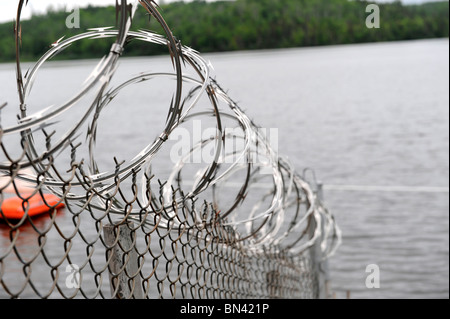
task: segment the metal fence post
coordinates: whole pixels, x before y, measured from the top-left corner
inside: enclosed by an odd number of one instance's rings
[[[276,299],[281,298],[280,293],[281,293],[280,289],[281,283],[280,277],[280,273],[278,270],[274,270],[267,273],[266,277],[268,289],[269,299]]]
[[[330,280],[329,275],[328,262],[323,260],[322,252],[321,247],[321,238],[319,238],[319,241],[312,246],[310,250],[311,258],[313,265],[313,270],[317,276],[317,280],[316,282],[318,290],[315,297],[319,299],[326,299],[330,297],[330,289],[329,284]],[[321,182],[317,182],[317,186],[316,195],[319,202],[324,202],[323,183]],[[314,218],[311,223],[311,227],[310,236],[314,236],[315,228],[316,230],[317,225]]]
[[[110,281],[111,293],[112,298],[121,299],[143,299],[142,285],[140,276],[138,272],[138,257],[135,248],[136,236],[135,232],[131,230],[133,225],[132,223],[118,225],[106,225],[103,229],[105,241],[108,248],[107,252],[107,256]]]
[[[332,297],[331,294],[331,290],[330,286],[331,280],[330,276],[328,260],[321,260],[320,265],[320,270],[323,277],[324,286],[323,289],[322,293],[320,297],[323,298],[327,299]],[[319,181],[317,187],[318,185],[317,196],[319,201],[323,203],[325,199],[324,198],[324,187],[323,183]],[[323,256],[320,257],[323,258]]]

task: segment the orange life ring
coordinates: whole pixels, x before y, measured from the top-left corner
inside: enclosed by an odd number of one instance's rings
[[[0,219],[7,218],[5,219],[17,220],[22,218],[27,211],[28,216],[32,217],[48,212],[53,209],[57,209],[65,207],[65,205],[57,196],[50,194],[44,194],[44,200],[40,194],[37,194],[32,197],[26,201],[23,201],[20,197],[15,197],[6,199],[2,202],[1,207]]]

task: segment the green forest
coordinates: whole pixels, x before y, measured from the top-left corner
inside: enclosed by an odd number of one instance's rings
[[[160,11],[176,37],[184,44],[202,52],[231,51],[327,45],[449,37],[449,1],[435,2],[418,5],[404,5],[399,1],[391,3],[379,4],[381,23],[380,28],[366,28],[367,5],[374,2],[341,0],[244,0],[208,2],[197,0],[192,2],[178,2],[161,5]],[[25,60],[33,60],[39,57],[50,48],[51,44],[63,36],[68,37],[95,27],[114,26],[116,22],[116,11],[114,7],[95,7],[91,6],[80,10],[80,29],[70,29],[66,27],[66,20],[70,13],[63,10],[49,9],[45,15],[35,15],[32,19],[22,21],[22,31],[21,58]],[[107,41],[83,40],[56,56],[60,59],[71,59],[97,57],[108,52],[111,43]],[[5,62],[15,60],[13,22],[0,24],[0,61]],[[125,53],[128,56],[159,54],[168,49],[160,47],[152,47],[147,43],[135,41],[127,46]],[[162,33],[156,19],[150,19],[146,11],[140,7],[133,21],[133,29],[144,29]]]

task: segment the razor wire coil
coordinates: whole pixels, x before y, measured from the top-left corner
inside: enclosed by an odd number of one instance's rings
[[[297,174],[288,159],[279,156],[259,128],[228,95],[212,76],[211,65],[196,51],[183,45],[177,40],[153,1],[120,1],[116,3],[118,28],[96,28],[69,38],[57,40],[24,76],[20,59],[21,13],[27,1],[20,0],[15,24],[17,84],[20,103],[18,123],[7,127],[0,126],[1,159],[0,204],[13,195],[21,199],[24,215],[18,220],[9,220],[1,207],[0,280],[0,298],[7,298],[235,298],[317,298],[322,288],[320,264],[335,253],[341,241],[340,231],[333,218],[304,176]],[[116,155],[108,170],[96,157],[97,136],[103,113],[124,90],[135,85],[145,85],[168,78],[174,83],[167,119],[160,133],[130,160],[120,161]],[[64,102],[42,108],[31,115],[29,109],[34,106],[30,93],[43,65],[72,44],[85,40],[115,39],[109,53],[99,61],[78,92]],[[114,86],[112,82],[128,43],[133,40],[166,47],[173,70],[164,72],[144,72]],[[153,167],[154,160],[160,156],[174,131],[185,124],[212,118],[215,126],[213,135],[201,139],[178,159],[165,180],[158,179]],[[161,25],[164,35],[143,30],[131,31],[132,19],[139,4]],[[63,131],[54,129],[54,123],[70,110],[86,104],[87,95],[91,99],[81,118]],[[37,196],[49,209],[46,220],[33,220],[30,215],[32,200]],[[189,159],[202,153],[205,149],[212,150],[211,161],[199,163],[201,169],[190,163]],[[20,156],[10,150],[18,146],[7,144],[8,136],[20,136]],[[62,202],[70,219],[60,222],[56,208]],[[229,199],[220,201],[220,197],[230,193],[229,186],[237,179],[241,180]],[[55,194],[60,200],[51,204],[46,201],[45,193]],[[262,191],[257,185],[263,180],[270,180],[270,187]],[[230,151],[225,148],[236,140],[242,142]],[[36,278],[35,274],[45,274],[48,279]],[[247,207],[250,195],[254,201]]]

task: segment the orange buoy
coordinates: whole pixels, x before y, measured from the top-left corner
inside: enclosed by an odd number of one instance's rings
[[[50,194],[44,194],[44,200],[40,194],[36,194],[25,202],[21,198],[17,197],[6,199],[2,202],[1,207],[0,219],[4,218],[13,220],[17,220],[22,218],[27,211],[28,216],[32,217],[48,212],[53,209],[57,209],[65,207],[64,203],[60,202],[60,198],[54,195]]]

